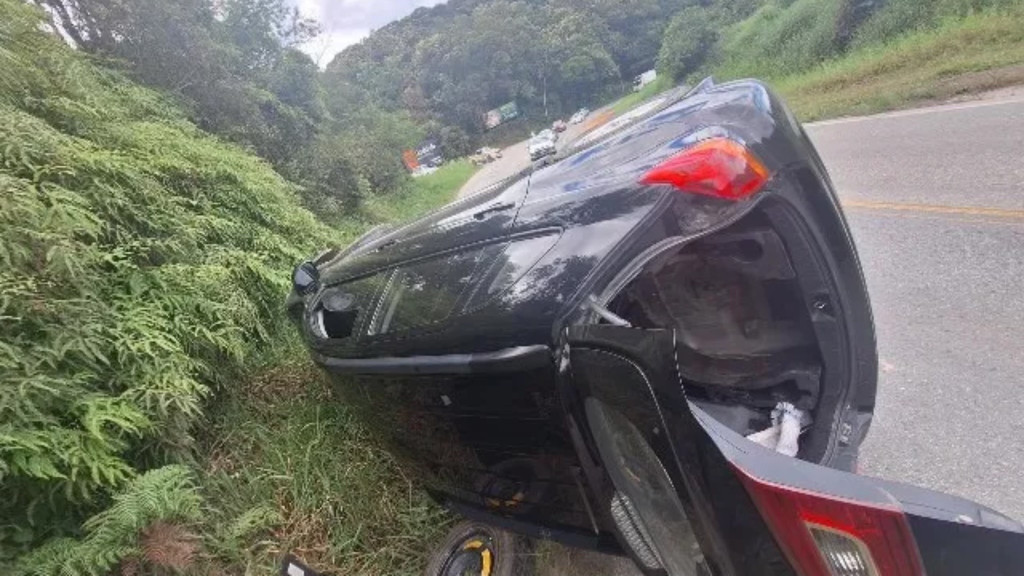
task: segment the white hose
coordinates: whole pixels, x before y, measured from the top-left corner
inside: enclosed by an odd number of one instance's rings
[[[779,418],[778,420],[780,429],[778,442],[774,450],[780,453],[792,457],[796,456],[799,449],[798,441],[801,430],[801,421],[804,413],[789,403],[784,402],[777,405],[773,415],[778,414]]]

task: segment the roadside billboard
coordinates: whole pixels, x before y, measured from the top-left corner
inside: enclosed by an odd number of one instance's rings
[[[402,152],[403,163],[410,172],[414,172],[421,167],[436,167],[443,163],[444,158],[442,152],[439,142],[433,138],[428,138],[420,142],[416,149],[408,149]]]

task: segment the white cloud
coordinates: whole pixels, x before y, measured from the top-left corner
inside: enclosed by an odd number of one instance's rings
[[[366,37],[371,31],[409,14],[419,7],[437,5],[445,0],[291,0],[304,16],[312,18],[319,22],[323,31],[320,37],[301,47],[309,55],[322,67],[326,66],[338,52]]]
[[[325,31],[311,41],[299,47],[304,52],[309,55],[320,68],[325,68],[335,55],[347,47],[357,43],[368,35],[372,31],[368,29],[346,29],[348,30]]]

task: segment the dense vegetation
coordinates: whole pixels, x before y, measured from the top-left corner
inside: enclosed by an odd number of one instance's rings
[[[189,121],[174,99],[129,81],[122,73],[105,69],[41,29],[43,13],[16,0],[0,1],[0,289],[0,573],[103,574],[118,566],[122,573],[181,568],[224,574],[219,558],[244,565],[241,539],[294,520],[278,508],[306,515],[305,503],[322,506],[324,493],[346,498],[346,491],[312,487],[307,502],[293,502],[277,491],[280,479],[224,477],[225,453],[244,453],[249,465],[258,462],[259,445],[223,441],[238,434],[240,424],[278,432],[265,446],[287,440],[292,415],[307,416],[303,405],[317,408],[331,437],[323,438],[323,458],[349,454],[333,468],[361,474],[375,493],[360,496],[367,509],[335,527],[347,531],[348,553],[376,543],[371,529],[362,540],[351,541],[366,520],[407,512],[378,504],[396,478],[386,459],[353,442],[358,434],[338,409],[322,410],[324,393],[307,367],[291,360],[279,379],[307,391],[289,390],[290,409],[278,401],[260,413],[256,408],[261,397],[248,395],[262,379],[249,380],[256,366],[270,371],[297,356],[280,308],[291,265],[343,237],[301,207],[299,189],[247,150],[203,132]],[[359,556],[351,565],[372,573],[389,563],[388,557]],[[435,192],[428,177],[415,196],[443,202],[453,189]],[[407,505],[428,519],[433,512],[417,499]],[[260,510],[236,495],[259,494]],[[459,164],[457,176],[464,179],[472,171]],[[407,484],[397,487],[407,502]],[[303,450],[316,443],[304,436]],[[235,426],[221,427],[233,414]]]
[[[0,0],[0,493],[0,572],[18,574],[269,573],[276,556],[287,549],[344,574],[416,573],[425,544],[444,526],[444,518],[372,444],[304,359],[279,310],[291,264],[378,221],[407,218],[446,201],[474,169],[463,161],[412,182],[400,164],[399,150],[432,133],[456,156],[482,140],[482,112],[510,100],[518,101],[528,124],[628,93],[632,76],[657,65],[661,81],[615,105],[620,112],[671,82],[707,73],[768,76],[803,110],[827,115],[921,94],[920,81],[1024,62],[1024,11],[1019,0],[458,0],[419,10],[343,52],[322,72],[295,47],[316,33],[316,24],[302,19],[281,0],[40,0]]]
[[[254,156],[201,132],[161,95],[126,81],[120,74],[99,69],[51,35],[40,32],[37,12],[13,0],[3,0],[0,7],[0,272],[0,470],[4,496],[0,503],[0,563],[8,563],[12,552],[50,537],[75,531],[82,519],[142,469],[191,457],[194,425],[201,419],[204,397],[237,378],[248,359],[277,335],[281,316],[277,307],[291,265],[331,239],[331,232],[298,204],[296,189]],[[119,547],[96,552],[117,558]],[[92,523],[102,533],[106,522],[101,518]]]
[[[323,78],[329,94],[346,102],[372,102],[379,108],[405,113],[426,125],[442,124],[448,132],[472,141],[483,133],[482,115],[489,109],[514,99],[531,119],[545,119],[566,115],[581,105],[595,105],[629,92],[634,76],[652,67],[678,83],[711,74],[724,79],[751,76],[775,79],[812,69],[851,50],[885,44],[907,33],[935,28],[947,21],[983,11],[1021,5],[1020,0],[452,0],[431,8],[421,8],[408,17],[381,28],[363,42],[342,52],[329,65]]]
[[[420,8],[407,18],[391,23],[338,55],[327,68],[323,81],[330,94],[347,102],[370,102],[387,110],[401,110],[426,123],[444,125],[449,139],[461,134],[473,141],[484,131],[483,116],[487,110],[515,100],[529,119],[550,122],[554,117],[566,116],[582,105],[593,105],[630,92],[634,76],[654,67],[668,22],[693,0],[452,0],[430,8]],[[714,0],[698,10],[713,10],[732,19],[739,19],[757,8],[759,0]]]
[[[985,10],[1008,8],[1022,4],[1018,0],[767,0],[745,19],[737,21],[712,11],[693,9],[705,13],[697,18],[681,12],[668,28],[659,59],[659,69],[677,79],[712,73],[725,78],[750,76],[774,79],[810,70],[853,49],[883,45],[909,32],[935,28],[947,20],[960,18]],[[692,38],[702,38],[698,48],[693,46]]]
[[[183,107],[196,126],[250,149],[270,163],[278,173],[299,185],[305,205],[320,215],[334,220],[356,208],[361,200],[373,195],[391,192],[409,184],[400,159],[401,149],[415,145],[425,134],[404,112],[385,113],[371,104],[358,106],[328,96],[315,63],[295,47],[318,33],[317,24],[302,18],[283,0],[40,0],[57,28],[77,47],[103,59],[104,64],[121,70],[135,81],[161,90]]]

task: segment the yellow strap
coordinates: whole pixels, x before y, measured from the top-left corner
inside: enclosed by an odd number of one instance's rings
[[[482,567],[480,576],[490,576],[492,565],[492,558],[490,550],[485,548],[481,553],[482,559]]]

